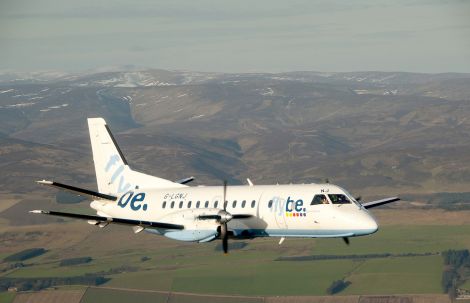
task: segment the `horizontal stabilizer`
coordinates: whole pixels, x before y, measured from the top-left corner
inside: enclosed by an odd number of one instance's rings
[[[51,211],[37,210],[33,210],[29,213],[39,214],[43,214],[64,217],[72,218],[77,219],[81,219],[96,222],[97,224],[104,223],[113,223],[125,225],[140,226],[146,228],[150,227],[155,228],[171,229],[180,230],[184,229],[184,225],[173,224],[160,222],[144,221],[129,219],[108,217],[80,214]]]
[[[189,177],[182,179],[176,181],[175,183],[184,184],[186,184],[193,181],[195,179],[194,176],[190,176],[192,177]]]
[[[367,209],[390,203],[395,202],[401,200],[400,198],[396,197],[389,197],[391,198],[387,198],[370,202],[364,203],[363,202],[362,206]]]
[[[105,194],[94,191],[89,190],[76,187],[52,181],[49,181],[44,180],[40,181],[35,181],[40,184],[54,187],[74,193],[83,196],[90,198],[93,200],[103,200],[116,201],[118,197],[114,196]]]

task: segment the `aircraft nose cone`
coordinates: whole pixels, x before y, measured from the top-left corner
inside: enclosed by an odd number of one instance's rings
[[[371,233],[375,233],[378,229],[378,225],[374,218],[373,218],[370,216],[368,216],[364,223],[364,229]]]

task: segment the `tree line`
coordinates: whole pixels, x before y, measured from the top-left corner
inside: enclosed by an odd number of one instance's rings
[[[444,260],[445,267],[442,276],[441,284],[443,288],[444,292],[448,293],[451,298],[455,298],[456,296],[457,287],[462,284],[465,280],[465,267],[470,266],[470,252],[466,249],[461,250],[449,250],[442,252],[442,256]]]

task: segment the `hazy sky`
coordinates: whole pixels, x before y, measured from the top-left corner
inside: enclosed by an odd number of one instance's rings
[[[429,72],[470,72],[470,0],[454,1],[349,0],[301,1],[286,0],[214,1],[202,0],[186,1],[164,0],[135,1],[113,0],[0,0],[0,70],[34,71],[51,69],[73,71],[129,64],[144,67],[229,72],[269,72],[303,70],[334,71],[348,71],[371,70]]]

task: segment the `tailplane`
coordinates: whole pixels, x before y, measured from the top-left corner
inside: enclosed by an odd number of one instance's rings
[[[108,126],[103,118],[88,118],[88,123],[94,163],[98,187],[98,191],[102,193],[113,194],[123,193],[136,188],[164,188],[187,187],[178,183],[134,171],[129,168],[127,161],[115,140]]]

